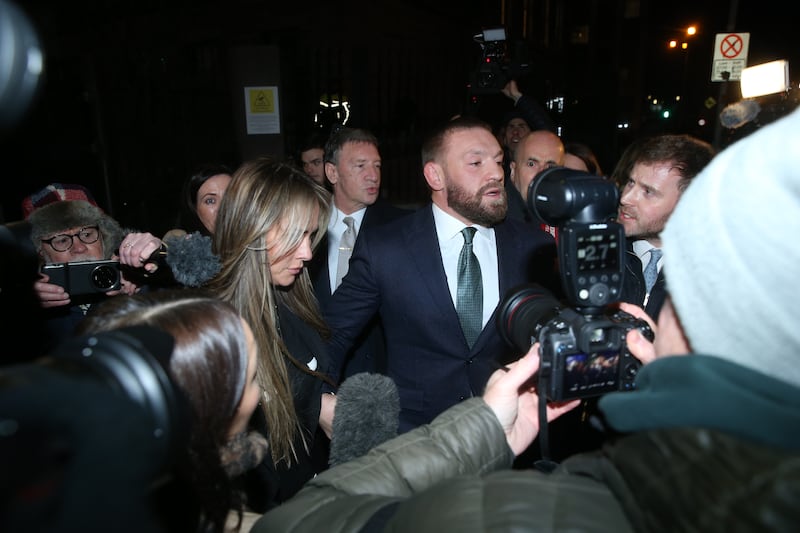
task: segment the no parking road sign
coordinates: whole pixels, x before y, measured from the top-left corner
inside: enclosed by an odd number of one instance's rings
[[[749,43],[749,33],[721,33],[716,35],[712,68],[711,81],[728,81],[741,79],[741,71],[746,65]]]

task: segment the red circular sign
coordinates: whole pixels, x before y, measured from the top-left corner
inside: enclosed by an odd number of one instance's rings
[[[736,34],[729,34],[724,37],[720,43],[720,52],[726,59],[734,59],[743,51],[743,41],[740,35]]]

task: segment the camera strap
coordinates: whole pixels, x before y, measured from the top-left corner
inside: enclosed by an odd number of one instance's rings
[[[537,389],[537,393],[539,398],[538,407],[539,429],[538,439],[540,447],[541,459],[534,462],[534,468],[545,473],[550,473],[559,465],[550,458],[549,443],[549,436],[547,416],[547,378],[539,371],[539,381]]]

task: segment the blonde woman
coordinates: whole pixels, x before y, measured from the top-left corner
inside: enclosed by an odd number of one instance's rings
[[[257,379],[265,393],[250,425],[267,435],[271,454],[247,480],[247,506],[256,511],[262,511],[292,496],[305,482],[327,466],[327,440],[330,436],[335,398],[322,392],[323,382],[327,381],[328,361],[325,342],[330,333],[320,314],[305,265],[325,232],[329,215],[329,193],[294,166],[267,157],[243,163],[234,174],[219,209],[213,241],[213,251],[220,259],[221,271],[209,282],[209,288],[222,299],[232,304],[252,326],[259,352]]]

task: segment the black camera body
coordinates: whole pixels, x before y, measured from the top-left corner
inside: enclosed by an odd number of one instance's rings
[[[528,64],[515,57],[511,57],[507,47],[506,33],[504,27],[485,29],[474,36],[473,40],[479,44],[481,52],[476,68],[471,72],[469,82],[470,93],[475,95],[484,94],[495,94],[500,92],[511,79],[515,79],[527,72]]]
[[[49,283],[62,286],[71,297],[103,293],[121,289],[120,264],[117,260],[95,260],[64,263],[50,264],[42,267],[42,273],[48,275],[50,279]]]
[[[637,372],[642,364],[626,350],[625,339],[628,331],[641,326],[634,317],[620,311],[601,317],[587,317],[567,308],[557,319],[548,324],[542,336],[542,353],[549,354],[540,370],[544,375],[548,384],[547,396],[555,400],[596,396],[607,392],[632,390]]]
[[[646,322],[611,307],[621,295],[625,264],[625,230],[612,219],[616,213],[619,196],[617,187],[605,178],[561,167],[554,167],[539,173],[532,181],[528,190],[528,205],[544,222],[558,227],[557,244],[560,275],[567,305],[562,305],[552,293],[533,283],[513,290],[498,308],[497,323],[501,336],[512,346],[524,352],[537,340],[540,344],[539,383],[546,389],[549,400],[559,400],[596,396],[613,391],[633,390],[636,373],[641,365],[626,348],[626,334],[635,327],[652,341],[654,333]]]

